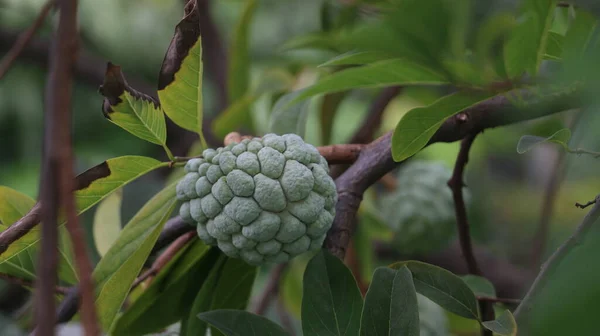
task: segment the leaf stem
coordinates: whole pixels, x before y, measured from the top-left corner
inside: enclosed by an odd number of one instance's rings
[[[163,144],[162,146],[164,149],[170,161],[175,161],[175,157],[174,156],[166,144]]]
[[[600,217],[600,194],[595,197],[594,202],[595,202],[593,207],[586,215],[575,231],[550,257],[543,265],[540,272],[519,306],[517,308],[514,314],[519,326],[521,325],[526,316],[532,309],[535,298],[541,291],[556,270],[568,255],[572,251],[581,244],[586,234],[589,230]]]

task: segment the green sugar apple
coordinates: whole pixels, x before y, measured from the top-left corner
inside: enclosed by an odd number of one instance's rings
[[[402,253],[426,253],[441,248],[454,238],[456,231],[456,226],[453,196],[451,191],[447,184],[452,174],[451,170],[442,163],[427,161],[408,161],[396,171],[397,185],[396,190],[381,195],[378,203],[381,210],[382,219],[394,233],[394,244]],[[463,190],[467,202],[469,198],[468,190]]]
[[[201,158],[189,160],[185,167],[186,174],[177,186],[177,198],[183,202],[180,208],[180,215],[184,221],[196,226],[198,235],[206,244],[216,246],[229,257],[242,259],[253,266],[265,263],[281,263],[305,252],[320,248],[333,222],[337,193],[335,183],[329,175],[328,163],[315,147],[304,142],[300,136],[293,134],[278,135],[268,134],[261,138],[246,139],[222,148],[205,150]]]

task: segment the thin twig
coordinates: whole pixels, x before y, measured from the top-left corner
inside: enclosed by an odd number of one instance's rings
[[[147,280],[151,281],[152,278],[162,270],[167,263],[173,259],[176,254],[180,251],[193,239],[197,236],[196,232],[191,231],[184,234],[175,240],[155,261],[149,269],[139,276],[136,279],[132,285],[131,289],[136,288],[138,285]]]
[[[75,261],[82,291],[81,309],[83,327],[86,335],[100,335],[100,329],[96,314],[94,284],[92,278],[92,266],[87,254],[83,229],[79,223],[73,191],[75,187],[73,161],[73,152],[71,136],[71,99],[73,80],[73,68],[76,61],[78,49],[77,14],[77,0],[60,0],[60,17],[57,40],[54,46],[52,62],[54,66],[50,76],[50,95],[54,95],[55,103],[50,105],[53,111],[51,124],[53,125],[52,134],[54,145],[50,154],[56,168],[55,175],[58,179],[58,188],[60,195],[60,202],[66,213],[66,227],[72,243]],[[50,317],[54,321],[54,308]],[[40,326],[38,330],[44,330]]]
[[[587,233],[600,218],[600,195],[597,195],[594,200],[594,205],[584,218],[575,231],[551,256],[543,265],[540,272],[519,306],[517,308],[514,315],[520,328],[526,326],[525,321],[534,304],[536,297],[543,289],[548,281],[554,274],[557,269],[569,254],[582,243]],[[526,330],[521,329],[520,333],[526,334]]]
[[[263,316],[273,299],[277,297],[279,293],[279,287],[283,274],[288,264],[284,263],[276,266],[272,270],[268,281],[264,289],[258,299],[256,305],[254,309],[255,314]]]
[[[596,204],[596,199],[593,200],[588,202],[584,204],[582,204],[578,202],[574,205],[577,207],[581,209],[584,209],[592,205]]]
[[[11,275],[3,273],[0,273],[0,279],[4,280],[7,282],[17,285],[29,288],[34,288],[35,286],[35,281],[28,280]],[[59,294],[64,295],[68,292],[68,288],[60,286],[55,286],[55,293]]]
[[[11,67],[12,65],[23,51],[37,31],[41,27],[49,13],[55,4],[55,0],[48,0],[43,6],[40,11],[40,12],[30,27],[20,35],[11,48],[0,62],[0,80],[4,77]]]
[[[480,276],[484,276],[474,255],[469,223],[464,199],[463,190],[465,185],[464,180],[464,170],[469,160],[469,151],[478,133],[473,133],[468,135],[462,140],[460,150],[457,158],[452,176],[448,182],[448,185],[452,191],[455,207],[455,212],[460,245],[464,257],[467,263],[469,273]],[[495,319],[494,315],[493,304],[490,302],[484,301],[479,303],[483,321],[487,321]],[[482,327],[481,330],[483,336],[492,336],[493,332]]]
[[[483,296],[477,296],[477,300],[479,301],[483,301],[495,303],[501,303],[514,304],[518,304],[522,301],[519,299],[502,298]]]
[[[470,232],[470,228],[467,216],[465,203],[463,193],[463,189],[465,185],[463,180],[464,170],[469,158],[469,152],[472,144],[477,134],[471,134],[466,137],[462,141],[460,150],[457,158],[452,176],[448,182],[448,185],[452,190],[455,206],[455,211],[460,244],[470,273],[475,275],[482,276],[482,272],[478,264],[474,255]]]
[[[335,145],[321,146],[317,148],[320,154],[327,160],[330,165],[336,164],[353,163],[357,159],[360,152],[366,145],[362,144],[337,144]],[[255,137],[247,135],[243,136],[236,132],[231,132],[225,136],[224,144],[226,146],[233,143],[238,143],[245,139],[251,139]]]

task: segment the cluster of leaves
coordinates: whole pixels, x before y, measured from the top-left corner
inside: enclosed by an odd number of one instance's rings
[[[417,302],[418,292],[449,311],[463,317],[481,322],[475,293],[469,284],[474,288],[488,287],[488,292],[490,285],[485,279],[471,276],[466,281],[448,271],[432,265],[414,261],[399,262],[386,267],[380,267],[376,269],[370,286],[364,300],[350,270],[339,259],[322,250],[309,261],[304,273],[301,318],[303,335],[420,335],[419,312]],[[289,335],[286,331],[266,318],[240,310],[217,310],[199,314],[198,317],[216,327],[227,336],[240,335]],[[506,310],[494,321],[488,321],[481,323],[484,327],[500,335],[516,335],[517,327],[510,311]]]

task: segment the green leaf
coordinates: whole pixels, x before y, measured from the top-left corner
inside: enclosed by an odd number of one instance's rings
[[[252,288],[256,277],[257,267],[248,264],[240,259],[231,258],[227,258],[214,293],[210,310],[227,309],[245,309],[248,304],[250,297]],[[211,329],[211,336],[217,336],[221,334],[216,329]]]
[[[21,218],[34,206],[35,202],[32,198],[13,189],[4,186],[0,186],[0,227],[2,231],[6,230],[8,227]],[[36,278],[35,274],[37,249],[34,245],[23,250],[14,257],[8,260],[4,263],[0,264],[0,272],[29,280],[33,280]]]
[[[124,129],[130,133],[142,139],[155,144],[163,146],[167,151],[170,154],[166,145],[166,124],[164,115],[160,109],[159,104],[151,97],[135,90],[129,86],[125,79],[120,67],[108,62],[103,84],[100,86],[99,91],[104,97],[102,111],[104,115],[108,120]]]
[[[208,274],[200,289],[195,297],[188,314],[182,319],[181,336],[205,335],[208,328],[208,325],[202,320],[198,318],[198,313],[209,311],[211,307],[214,293],[219,281],[223,266],[227,259],[227,257],[221,253],[211,269],[204,274]]]
[[[445,120],[454,115],[459,113],[472,106],[482,102],[494,96],[494,93],[484,92],[458,92],[443,97],[428,106],[416,108],[411,110],[404,115],[397,125],[392,136],[392,149],[393,159],[397,162],[403,161],[416,153],[426,146],[430,139],[441,126]]]
[[[600,42],[597,37],[600,31],[600,27],[598,17],[582,10],[578,10],[574,19],[564,38],[564,45],[562,57],[564,62],[564,71],[568,76],[577,80],[584,80],[597,77],[597,67],[595,66],[597,58],[597,50]]]
[[[117,320],[112,335],[144,335],[157,332],[187,316],[196,294],[208,280],[208,274],[216,267],[220,252],[215,248],[210,248],[196,238],[177,254],[162,270],[153,280],[150,285]],[[166,311],[164,307],[170,307]]]
[[[473,292],[477,296],[481,296],[496,297],[496,292],[494,286],[490,281],[485,278],[478,276],[468,274],[470,275],[465,275],[461,277],[462,279]]]
[[[420,335],[419,311],[415,287],[411,273],[404,265],[397,270],[381,267],[375,271],[371,285],[367,293],[361,319],[360,331],[360,335],[364,336],[373,335],[385,335],[389,336],[396,335],[416,336]]]
[[[290,102],[296,99],[303,91],[294,91],[283,96],[277,101],[273,108],[269,121],[269,130],[271,133],[280,134],[293,133],[298,135],[304,137],[308,115],[310,101],[306,100],[290,106]]]
[[[389,59],[393,57],[391,57],[385,54],[380,52],[362,51],[358,52],[354,51],[351,51],[338,56],[318,66],[320,67],[343,66],[353,66],[369,64]]]
[[[549,32],[547,42],[544,58],[550,60],[562,60],[563,46],[565,37],[559,34],[553,32]]]
[[[452,42],[452,29],[451,25],[454,13],[452,9],[455,5],[452,1],[438,0],[421,1],[417,0],[393,1],[383,12],[383,16],[381,20],[367,22],[363,26],[349,32],[340,38],[340,44],[349,50],[381,52],[394,57],[398,57],[421,64],[438,72],[444,71],[441,61],[443,56],[451,53],[450,46]]]
[[[94,215],[93,230],[93,235],[96,248],[100,256],[104,256],[114,242],[118,237],[122,228],[121,214],[122,192],[121,188],[103,200],[98,206]]]
[[[213,325],[225,335],[230,336],[285,336],[290,335],[279,326],[273,322],[263,317],[245,311],[228,309],[221,309],[202,313],[198,315],[199,318]]]
[[[509,310],[505,310],[499,317],[492,321],[486,321],[481,324],[487,329],[492,331],[497,334],[504,336],[517,336],[517,325],[514,317]]]
[[[158,193],[144,205],[128,223],[124,228],[118,239],[113,243],[107,253],[99,262],[93,272],[93,277],[95,281],[97,294],[96,304],[98,312],[98,318],[105,332],[110,330],[120,309],[128,294],[131,286],[151,251],[165,223],[169,218],[177,202],[175,195],[176,183],[173,183]]]
[[[399,85],[439,85],[446,84],[450,81],[444,75],[422,65],[408,60],[400,59],[393,59],[376,62],[363,66],[348,69],[334,73],[321,79],[315,84],[301,91],[302,93],[292,101],[293,103],[316,95],[343,91],[362,88],[378,88]]]
[[[257,5],[257,0],[246,0],[243,12],[239,21],[238,21],[234,32],[233,41],[229,54],[228,88],[229,100],[233,102],[237,101],[243,97],[247,92],[249,87],[250,81],[249,37],[251,21]]]
[[[305,336],[318,335],[358,335],[360,327],[360,316],[363,304],[362,297],[356,282],[350,270],[337,258],[324,249],[323,249],[311,259],[306,268],[303,280],[302,321],[303,332]]]
[[[75,198],[79,215],[86,211],[116,190],[126,185],[137,178],[155,169],[168,165],[168,163],[163,163],[151,158],[140,156],[125,156],[111,159],[91,168],[76,177],[76,185]],[[9,246],[7,250],[0,255],[0,264],[2,264],[30,246],[36,244],[39,240],[39,228],[36,228],[23,236]]]
[[[411,271],[417,292],[425,296],[447,310],[457,315],[471,319],[479,319],[478,306],[475,295],[462,279],[449,271],[436,266],[416,261],[407,261],[393,264],[388,267],[398,269],[405,265]]]
[[[35,205],[35,200],[28,196],[8,187],[0,186],[0,230],[5,230],[11,225],[27,214]],[[0,273],[4,273],[28,280],[34,280],[36,276],[37,260],[38,250],[37,246],[28,246],[4,262],[0,264]],[[59,258],[58,271],[59,279],[68,284],[76,284],[78,280],[76,271],[69,256],[69,245],[64,244],[64,238],[68,238],[66,230],[62,227],[59,233],[62,242],[59,246]],[[39,240],[39,228],[30,232],[32,236],[37,235]]]
[[[547,142],[552,142],[558,144],[562,146],[566,149],[568,149],[568,142],[571,136],[571,132],[568,128],[564,128],[545,138],[537,136],[527,135],[521,137],[517,145],[517,151],[519,154],[523,154],[529,151],[538,145]]]
[[[546,45],[556,4],[556,0],[524,0],[522,4],[520,21],[513,30],[504,47],[504,55],[506,71],[509,77],[514,78],[521,76],[524,72],[528,72],[532,76],[537,74],[538,70],[546,49]]]
[[[205,149],[206,145],[202,132],[203,108],[202,83],[203,75],[202,47],[199,24],[199,17],[195,6],[186,6],[186,15],[176,26],[174,36],[165,55],[159,75],[158,94],[162,108],[171,120],[182,128],[198,133]]]
[[[315,32],[317,33],[312,33],[295,37],[284,43],[280,50],[281,51],[287,51],[305,49],[312,49],[328,51],[335,52],[337,53],[341,51],[341,46],[340,46],[336,36],[333,32]]]

